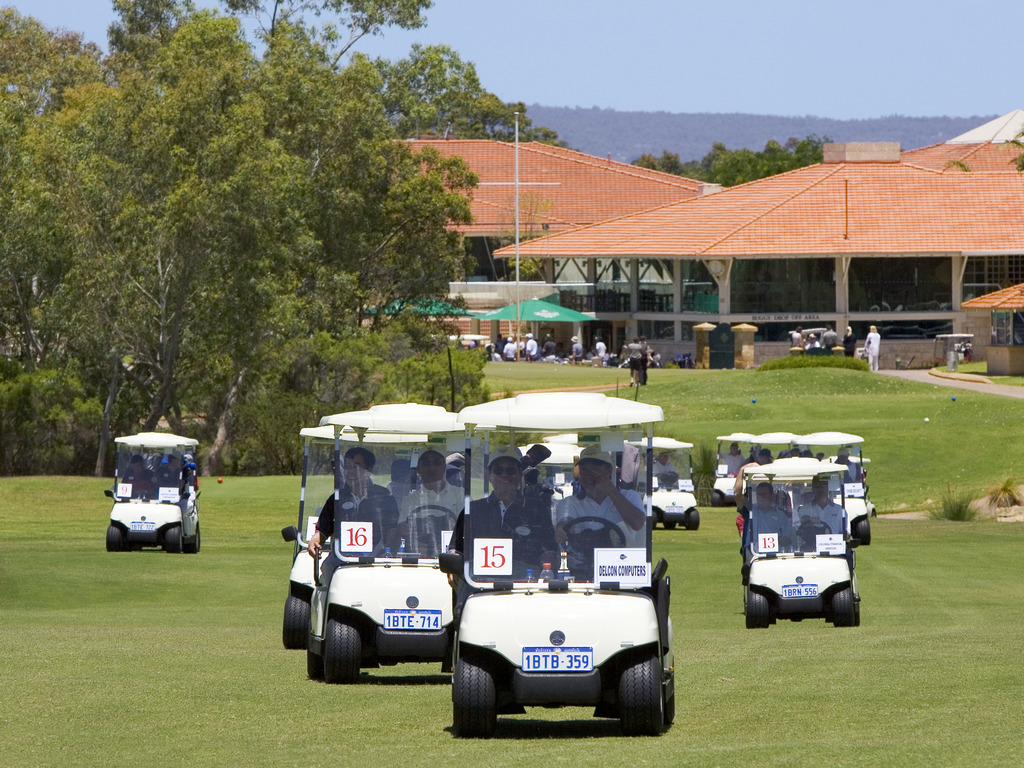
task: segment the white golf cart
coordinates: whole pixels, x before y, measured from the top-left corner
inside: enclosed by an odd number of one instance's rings
[[[148,547],[159,547],[168,552],[198,553],[200,548],[200,530],[198,514],[198,487],[194,457],[197,440],[171,434],[149,432],[114,439],[117,449],[117,467],[113,489],[105,489],[105,494],[114,501],[106,536],[106,551],[126,551]]]
[[[315,585],[314,560],[299,543],[300,538],[305,541],[312,537],[323,503],[334,490],[333,460],[335,439],[334,426],[303,428],[299,433],[303,441],[303,463],[296,531],[301,532],[301,536],[292,536],[287,540],[294,541],[288,596],[285,603],[282,634],[284,647],[290,649],[304,649],[308,647],[310,613],[309,606]],[[319,565],[327,557],[327,551],[321,551]],[[286,527],[281,534],[288,536]]]
[[[691,443],[680,441],[673,438],[655,436],[653,440],[654,458],[653,464],[652,493],[651,497],[655,522],[670,530],[681,524],[686,530],[698,530],[700,522],[692,476]]]
[[[871,540],[870,518],[876,516],[876,507],[868,500],[867,465],[871,461],[862,455],[863,438],[857,435],[839,432],[817,432],[796,437],[794,445],[803,452],[809,451],[813,456],[846,466],[844,489],[845,506],[849,517],[850,535],[859,540],[860,546],[869,545]]]
[[[463,488],[446,484],[444,456],[462,448],[465,434],[455,415],[439,407],[411,403],[374,406],[367,410],[326,416],[320,424],[334,429],[332,507],[335,511],[329,556],[324,562],[326,573],[314,561],[314,588],[311,595],[307,663],[308,677],[332,683],[357,682],[361,669],[412,661],[440,661],[443,669],[450,656],[452,591],[445,575],[440,572],[437,557],[445,548],[465,496]],[[351,462],[343,457],[355,447],[368,450],[375,458],[367,468],[374,484],[388,491],[364,492],[363,501],[355,501],[347,485]],[[292,526],[282,532],[287,540],[297,539],[304,547],[307,540]],[[436,483],[428,471],[436,471],[440,478]]]
[[[619,491],[614,498],[629,499],[632,510],[644,505],[639,530],[627,525],[613,507],[610,495],[598,509],[613,516],[575,516],[577,497],[555,502],[564,542],[548,573],[541,564],[523,558],[525,540],[474,531],[474,516],[467,496],[463,549],[441,555],[442,569],[459,578],[452,693],[454,734],[463,737],[490,737],[494,732],[499,714],[524,714],[525,707],[593,706],[595,716],[619,718],[626,735],[659,734],[674,718],[673,630],[669,615],[670,587],[665,560],[652,567],[651,550],[653,519],[650,502],[643,504],[639,493]],[[581,482],[588,457],[587,478],[596,467],[613,475],[616,454],[629,447],[627,442],[646,438],[640,473],[650,491],[653,426],[664,419],[661,407],[590,393],[527,394],[463,409],[458,417],[472,433],[492,442],[522,443],[522,435],[569,429],[579,433]],[[606,479],[614,488],[615,476]]]
[[[845,466],[820,461],[815,458],[783,458],[772,463],[743,470],[745,479],[742,578],[744,588],[746,627],[764,628],[780,619],[823,618],[837,626],[855,626],[860,624],[860,598],[857,589],[853,548],[857,542],[848,538],[848,519],[843,504]]]
[[[756,460],[764,464],[775,459],[784,451],[788,453],[796,436],[789,432],[775,432],[756,434],[738,432],[728,435],[718,436],[718,462],[712,500],[713,506],[724,506],[735,503],[735,489],[739,470],[746,464]]]

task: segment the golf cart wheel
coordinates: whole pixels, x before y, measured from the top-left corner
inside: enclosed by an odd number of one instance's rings
[[[674,722],[675,710],[675,695],[673,693],[666,702],[664,708],[664,714],[663,721],[666,728]]]
[[[725,506],[726,502],[725,496],[723,492],[717,490],[713,490],[711,497],[711,504],[716,507]]]
[[[859,539],[862,545],[869,545],[871,540],[871,535],[869,519],[865,517],[856,521],[853,527],[852,533],[853,537]]]
[[[698,530],[700,523],[700,518],[698,510],[695,508],[688,511],[685,516],[684,528],[688,530]]]
[[[200,547],[200,530],[198,524],[197,524],[194,541],[185,543],[183,545],[183,551],[186,553],[197,554]]]
[[[164,537],[164,547],[165,551],[173,553],[182,553],[182,546],[181,525],[175,525],[169,527],[166,531]]]
[[[324,641],[324,678],[327,683],[336,684],[354,683],[358,680],[362,650],[360,635],[355,627],[337,619],[328,619]]]
[[[310,680],[324,680],[324,665],[322,656],[313,652],[307,648],[307,675]]]
[[[488,670],[464,658],[460,658],[455,665],[452,681],[453,721],[453,731],[456,736],[474,738],[488,738],[493,735],[496,725],[496,692],[493,678]]]
[[[662,729],[664,717],[661,681],[661,666],[655,653],[649,653],[643,658],[625,669],[619,681],[619,708],[623,733],[628,736],[641,735],[659,735]]]
[[[108,526],[106,534],[106,549],[108,552],[123,551],[127,549],[126,537],[122,528],[112,524]]]
[[[856,626],[856,609],[852,587],[847,587],[833,594],[832,599],[832,611],[833,625],[839,627]]]
[[[746,628],[767,628],[770,623],[770,607],[768,599],[765,595],[750,589],[747,593],[745,612],[746,624]]]
[[[661,520],[663,527],[667,530],[672,530],[676,528],[677,522],[675,521],[667,521]]]
[[[310,616],[310,609],[309,602],[296,595],[290,594],[286,600],[284,612],[283,629],[283,644],[286,649],[298,649],[307,647]]]

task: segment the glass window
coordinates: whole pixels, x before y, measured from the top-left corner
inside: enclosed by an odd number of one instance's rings
[[[851,312],[942,311],[952,310],[952,273],[951,258],[855,258],[851,261],[849,282]]]
[[[674,329],[675,323],[672,321],[662,321],[640,320],[637,324],[639,334],[649,340],[674,341]]]
[[[993,336],[992,341],[994,345],[1010,345],[1012,342],[1012,314],[1008,311],[999,311],[992,314],[992,332]]]
[[[732,312],[745,313],[770,312],[835,312],[835,289],[834,260],[830,258],[814,259],[774,259],[734,260],[731,275]]]

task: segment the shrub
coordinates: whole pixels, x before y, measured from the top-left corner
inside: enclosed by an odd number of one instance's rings
[[[1021,506],[1024,505],[1024,500],[1019,489],[1019,485],[1017,479],[1013,477],[1009,477],[1000,484],[992,486],[987,489],[987,494],[986,501],[991,508],[1001,508]]]
[[[972,505],[972,493],[961,490],[954,491],[950,485],[940,500],[940,506],[932,511],[931,516],[934,519],[956,521],[970,521],[975,518],[976,512]]]
[[[761,371],[769,371],[808,368],[838,368],[868,372],[869,368],[867,361],[853,357],[822,355],[798,355],[778,358],[764,362],[756,370]]]
[[[712,494],[718,461],[717,452],[713,445],[699,444],[695,449],[692,455],[692,476],[696,501],[699,506],[709,506],[712,502]]]

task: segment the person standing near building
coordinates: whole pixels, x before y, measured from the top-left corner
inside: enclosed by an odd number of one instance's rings
[[[878,371],[880,348],[880,336],[875,325],[871,325],[870,330],[865,340],[865,354],[869,363],[870,370],[874,372]]]
[[[597,337],[595,341],[594,354],[597,357],[602,361],[602,366],[607,360],[607,347],[601,337]]]
[[[843,338],[842,343],[844,350],[844,355],[847,357],[854,357],[856,350],[856,346],[857,338],[853,331],[852,327],[847,326],[846,333]]]

